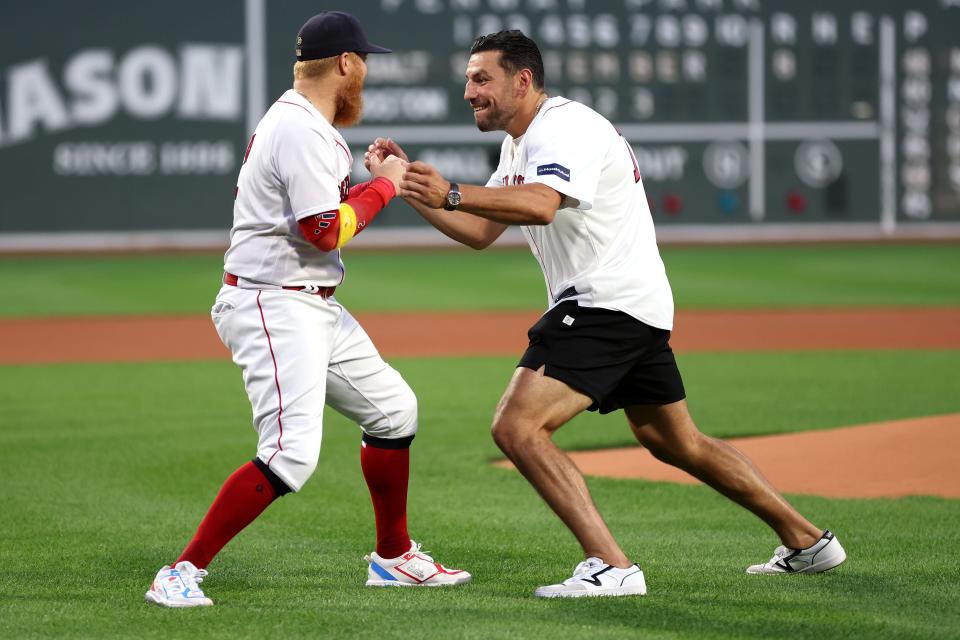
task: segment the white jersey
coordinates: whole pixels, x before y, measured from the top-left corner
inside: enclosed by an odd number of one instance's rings
[[[521,227],[543,271],[551,307],[563,300],[576,300],[580,306],[605,308],[624,312],[649,325],[670,331],[673,323],[673,297],[658,250],[651,214],[633,153],[626,141],[608,120],[585,105],[560,97],[549,98],[542,106],[523,136],[515,139],[508,135],[502,145],[499,166],[486,185],[492,187],[539,182],[566,196],[550,225]]]
[[[344,269],[339,250],[322,253],[302,235],[297,221],[320,212],[336,210],[347,196],[352,158],[348,147],[342,136],[307,99],[290,89],[272,106],[259,123],[247,149],[238,180],[230,242],[225,258],[225,270],[254,285],[259,283],[282,286],[306,285],[335,286],[343,281]]]

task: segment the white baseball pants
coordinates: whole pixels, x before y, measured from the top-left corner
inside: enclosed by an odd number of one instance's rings
[[[281,289],[251,289],[223,285],[211,313],[216,330],[242,372],[253,415],[253,426],[259,436],[257,457],[294,491],[299,491],[315,470],[321,446],[323,409],[326,404],[357,423],[367,435],[390,439],[412,436],[417,432],[417,397],[398,372],[383,361],[364,329],[334,298]]]

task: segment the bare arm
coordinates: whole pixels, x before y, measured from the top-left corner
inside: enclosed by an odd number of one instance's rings
[[[552,188],[543,184],[535,184],[510,186],[495,188],[471,185],[461,185],[462,200],[459,208],[486,219],[514,225],[546,225],[551,223],[562,202],[563,196]]]
[[[462,198],[458,211],[448,211],[443,208],[451,184],[439,174],[433,166],[423,162],[409,163],[398,192],[425,220],[450,238],[476,249],[482,249],[493,243],[509,225],[537,225],[550,224],[563,198],[558,192],[544,185],[536,184],[498,188],[464,185],[460,187]],[[370,147],[368,153],[382,158],[394,154],[407,161],[407,156],[397,144],[389,139],[378,138]]]
[[[412,198],[403,198],[412,207],[429,223],[445,235],[458,242],[474,249],[483,249],[491,245],[506,229],[508,225],[489,220],[461,211],[448,211],[441,208],[430,207]]]
[[[488,220],[506,225],[550,225],[562,201],[562,195],[546,185],[536,184],[492,188],[463,184],[460,188],[462,196],[459,210],[470,213]],[[432,165],[421,162],[409,163],[400,185],[400,194],[407,200],[416,200],[429,207],[442,207],[451,183],[443,178]]]

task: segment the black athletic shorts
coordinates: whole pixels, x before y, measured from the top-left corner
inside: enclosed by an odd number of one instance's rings
[[[575,300],[559,304],[549,311],[528,331],[529,345],[517,366],[538,370],[543,366],[545,375],[563,382],[593,399],[589,410],[605,414],[627,406],[642,404],[664,405],[685,399],[684,385],[672,351],[668,343],[670,331],[650,326],[623,312],[600,308],[580,307]]]

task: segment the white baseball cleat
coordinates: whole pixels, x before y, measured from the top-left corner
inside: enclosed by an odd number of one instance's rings
[[[149,591],[145,595],[145,601],[162,606],[174,608],[205,606],[213,606],[213,601],[206,597],[198,585],[207,574],[206,570],[196,568],[193,564],[187,561],[183,561],[176,564],[173,568],[165,566],[158,572]]]
[[[846,557],[845,551],[833,533],[826,530],[821,538],[813,545],[805,549],[796,550],[781,545],[776,548],[773,557],[765,563],[749,566],[746,570],[746,574],[765,574],[769,575],[793,573],[814,573],[826,571],[839,565],[845,561]]]
[[[384,559],[375,552],[363,557],[368,564],[368,578],[365,586],[390,587],[434,587],[460,585],[470,582],[472,578],[471,574],[465,571],[446,568],[426,553],[421,551],[421,545],[411,540],[411,549],[401,556],[391,559]]]
[[[599,558],[591,557],[578,564],[574,571],[573,576],[562,583],[545,586],[536,589],[534,596],[551,598],[558,597],[580,597],[645,595],[647,591],[644,575],[639,565],[635,564],[627,568],[620,568],[606,564]]]

